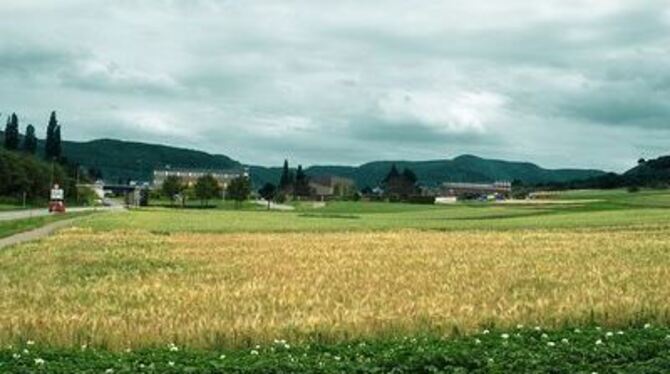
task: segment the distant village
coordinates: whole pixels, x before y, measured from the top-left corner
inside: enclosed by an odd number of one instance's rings
[[[289,169],[285,163],[286,168],[279,182],[275,185],[269,183],[256,191],[249,188],[247,197],[277,201],[296,200],[315,201],[350,200],[405,202],[428,204],[446,204],[464,200],[478,200],[482,201],[503,200],[510,198],[512,193],[512,182],[502,181],[490,183],[467,183],[445,182],[436,187],[421,186],[413,172],[407,169],[400,173],[393,164],[388,174],[377,186],[359,189],[353,179],[334,175],[305,176],[299,168],[297,173]],[[150,195],[159,196],[165,194],[167,184],[178,183],[178,187],[173,188],[174,199],[182,199],[186,190],[195,189],[205,177],[215,182],[218,195],[210,198],[228,199],[231,185],[241,179],[250,180],[250,173],[248,168],[227,169],[223,170],[178,168],[166,167],[152,171],[152,182],[137,183],[132,181],[125,185],[107,184],[101,180],[91,186],[101,198],[110,194],[125,194],[129,196],[129,204],[146,205]]]

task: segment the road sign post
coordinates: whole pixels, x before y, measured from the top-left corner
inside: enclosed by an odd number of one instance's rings
[[[50,192],[49,212],[65,213],[64,196],[64,192],[58,184],[54,184],[54,185]]]

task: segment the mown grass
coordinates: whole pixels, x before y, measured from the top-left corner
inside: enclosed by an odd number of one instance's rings
[[[65,219],[69,219],[77,217],[81,217],[92,214],[89,212],[81,212],[77,213],[59,214],[29,218],[18,219],[16,220],[0,221],[0,238],[11,236],[23,232],[38,228],[53,222],[59,221]]]
[[[22,204],[4,201],[0,201],[0,212],[5,211],[20,210],[28,208],[42,208],[47,204],[43,203],[44,204],[30,203],[25,208]]]
[[[198,232],[203,233],[276,232],[383,231],[402,229],[441,230],[514,230],[543,229],[575,229],[609,227],[616,228],[646,225],[667,225],[670,211],[664,208],[606,208],[596,210],[582,207],[506,206],[479,206],[459,205],[452,207],[396,213],[348,213],[341,211],[314,210],[295,212],[209,211],[136,210],[126,215],[111,215],[97,217],[86,222],[85,226],[101,231],[124,229],[140,229],[156,232]],[[344,215],[351,219],[331,219],[338,215]]]
[[[618,190],[613,191],[578,191],[561,194],[557,198],[570,200],[570,204],[520,204],[470,203],[441,206],[367,202],[330,202],[324,207],[315,208],[313,203],[296,203],[297,211],[266,211],[253,209],[239,210],[219,209],[197,210],[162,209],[158,208],[135,210],[129,214],[103,216],[87,221],[86,226],[96,230],[141,229],[156,232],[197,232],[201,233],[280,232],[384,231],[402,229],[437,230],[501,230],[619,228],[669,225],[670,191],[643,191],[636,194]]]
[[[379,340],[357,340],[326,345],[317,343],[295,344],[289,341],[281,340],[244,349],[229,349],[195,350],[167,343],[161,348],[115,352],[83,346],[70,349],[46,348],[23,342],[14,346],[0,348],[0,372],[97,373],[182,373],[186,372],[227,373],[425,373],[526,373],[530,372],[563,373],[666,373],[670,364],[670,329],[651,326],[609,330],[593,326],[552,330],[523,326],[508,330],[486,330],[470,336],[444,338],[434,335],[415,335]]]
[[[180,209],[199,210],[209,210],[218,209],[239,211],[246,210],[256,211],[268,209],[256,203],[249,201],[238,203],[234,201],[217,199],[209,200],[205,206],[200,200],[189,200],[183,205],[176,203],[172,200],[162,198],[158,199],[150,199],[150,206],[156,208]]]

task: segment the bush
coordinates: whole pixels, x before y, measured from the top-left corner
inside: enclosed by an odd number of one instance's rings
[[[77,198],[79,203],[90,206],[96,205],[99,198],[97,194],[90,188],[86,187],[77,187],[78,194]]]
[[[636,193],[640,191],[638,190],[640,190],[638,186],[631,186],[627,188],[627,191],[630,193]]]
[[[285,193],[278,193],[275,197],[274,201],[279,204],[285,203],[287,201],[287,197]]]
[[[392,203],[399,203],[404,201],[400,196],[394,195],[392,195],[388,197],[388,201]]]

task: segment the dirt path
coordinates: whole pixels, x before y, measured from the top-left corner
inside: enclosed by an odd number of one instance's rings
[[[40,239],[49,235],[57,230],[71,225],[78,218],[72,218],[54,222],[32,230],[23,232],[4,238],[0,238],[0,249],[17,244]]]

